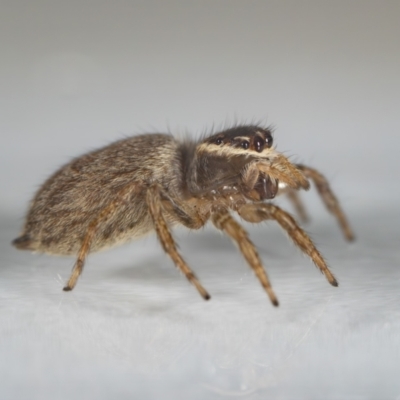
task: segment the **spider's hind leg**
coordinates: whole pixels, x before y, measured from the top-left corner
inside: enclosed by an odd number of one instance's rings
[[[124,198],[129,195],[138,188],[138,184],[134,182],[127,185],[120,190],[115,197],[106,207],[101,210],[97,217],[90,222],[82,241],[78,255],[70,277],[66,285],[63,289],[65,291],[71,291],[75,286],[79,277],[82,273],[85,261],[90,251],[92,244],[95,239],[98,232],[102,225],[106,223],[114,214],[117,210],[121,203],[125,202]]]

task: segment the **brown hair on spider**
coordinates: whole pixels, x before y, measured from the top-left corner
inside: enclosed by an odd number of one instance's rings
[[[190,229],[199,229],[209,221],[232,238],[261,283],[274,305],[279,304],[256,249],[245,231],[230,213],[235,212],[244,220],[255,223],[271,219],[277,221],[299,248],[308,255],[333,286],[337,286],[337,282],[323,258],[309,237],[290,214],[268,201],[280,194],[288,195],[300,216],[305,219],[306,215],[297,193],[301,189],[309,189],[309,178],[313,181],[329,211],[335,215],[347,239],[352,241],[353,235],[347,220],[325,178],[313,168],[293,163],[272,147],[273,142],[271,130],[257,125],[242,125],[216,133],[198,140],[179,141],[169,134],[151,133],[127,138],[78,157],[55,172],[41,187],[32,200],[21,235],[12,242],[16,248],[53,254],[76,255],[77,259],[64,290],[72,290],[76,284],[88,254],[142,236],[151,231],[155,231],[163,248],[178,268],[197,289],[204,299],[211,298],[178,251],[170,229],[175,225],[182,225]]]

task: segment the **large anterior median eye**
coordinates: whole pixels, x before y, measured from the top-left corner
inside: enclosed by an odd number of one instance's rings
[[[254,145],[255,149],[257,152],[261,152],[263,150],[264,146],[264,139],[262,137],[258,136],[257,135],[254,139]]]

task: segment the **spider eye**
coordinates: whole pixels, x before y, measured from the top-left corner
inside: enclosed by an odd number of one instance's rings
[[[268,134],[266,137],[265,142],[267,147],[270,148],[273,144],[273,139],[271,134]]]
[[[218,145],[221,145],[223,141],[223,139],[221,138],[217,138],[215,143]]]
[[[254,145],[255,149],[257,152],[261,152],[263,150],[264,146],[264,140],[260,136],[256,136],[254,140]]]
[[[249,142],[247,141],[242,141],[241,144],[240,144],[243,149],[248,149],[249,147]]]

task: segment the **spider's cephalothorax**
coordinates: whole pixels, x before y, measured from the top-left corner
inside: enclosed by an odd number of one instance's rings
[[[188,187],[192,194],[199,195],[214,199],[218,196],[229,196],[236,200],[262,201],[274,198],[277,194],[280,179],[283,185],[287,185],[297,189],[301,188],[308,189],[309,183],[302,173],[281,154],[276,152],[272,147],[273,141],[271,130],[262,128],[258,126],[239,126],[213,135],[200,142],[196,147],[186,179]]]
[[[334,287],[337,282],[311,240],[288,213],[267,201],[286,192],[301,218],[306,219],[305,211],[297,195],[299,189],[309,189],[309,179],[313,181],[329,211],[335,215],[347,239],[351,240],[353,235],[346,218],[325,178],[315,169],[291,163],[286,157],[272,148],[273,141],[270,129],[255,125],[244,125],[222,131],[197,141],[179,141],[167,134],[147,134],[125,139],[77,158],[60,169],[43,184],[32,201],[21,236],[13,241],[16,248],[58,254],[78,254],[77,259],[70,278],[64,290],[72,290],[81,274],[85,260],[90,251],[96,251],[138,237],[155,230],[163,247],[177,266],[205,299],[210,297],[179,253],[170,231],[171,226],[179,224],[191,229],[198,229],[211,220],[215,227],[223,231],[235,241],[275,306],[278,302],[257,252],[244,229],[232,218],[230,211],[237,212],[244,220],[255,223],[270,219],[276,220],[301,250],[309,256]]]

